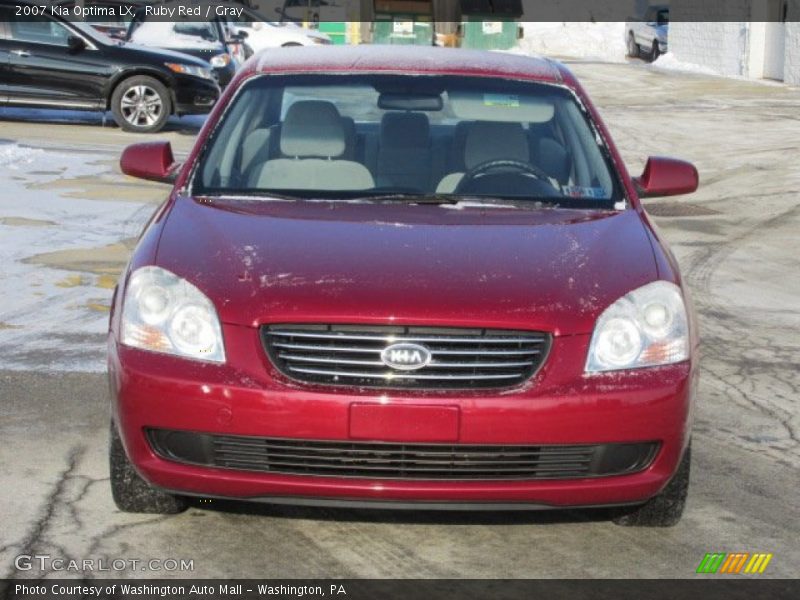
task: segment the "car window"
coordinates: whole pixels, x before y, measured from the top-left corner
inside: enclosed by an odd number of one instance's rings
[[[68,46],[68,39],[71,34],[68,29],[61,24],[54,20],[44,16],[26,16],[23,20],[13,15],[9,23],[10,35],[11,39],[19,41],[64,46]]]
[[[303,197],[348,198],[379,195],[438,196],[480,196],[498,198],[545,200],[577,205],[610,206],[621,197],[606,147],[585,110],[569,90],[554,85],[497,79],[442,76],[375,75],[261,76],[243,85],[202,154],[193,185],[198,194],[267,196],[272,193]]]

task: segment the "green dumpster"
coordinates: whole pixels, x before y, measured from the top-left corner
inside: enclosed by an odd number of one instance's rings
[[[330,37],[333,44],[341,45],[347,43],[347,22],[336,22],[320,21],[318,25],[318,29],[321,33],[325,33]]]
[[[519,37],[521,30],[517,20],[523,15],[522,0],[458,0],[461,12],[461,46],[467,48],[490,50],[506,50],[515,46]]]
[[[492,21],[484,20],[479,16],[472,16],[462,23],[462,34],[461,47],[468,48],[490,50],[506,50],[515,46],[519,36],[519,24],[513,20]]]
[[[421,45],[432,45],[434,37],[434,30],[432,21],[412,15],[393,15],[388,18],[382,15],[376,15],[376,19],[373,23],[372,42],[376,44]]]
[[[433,0],[373,0],[373,18],[371,36],[372,43],[379,44],[425,45],[433,45],[434,38]]]

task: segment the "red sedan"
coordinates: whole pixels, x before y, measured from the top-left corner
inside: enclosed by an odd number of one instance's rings
[[[112,495],[122,511],[177,513],[191,496],[327,505],[429,508],[509,509],[607,506],[622,524],[671,525],[680,519],[688,489],[692,408],[697,372],[697,331],[692,308],[675,260],[641,206],[640,197],[692,193],[699,182],[694,166],[674,159],[650,158],[642,176],[631,179],[598,113],[571,72],[551,60],[461,50],[363,47],[280,49],[259,55],[244,66],[210,116],[185,164],[175,165],[169,143],[140,143],[125,150],[120,163],[126,174],[174,183],[173,191],[146,228],[115,294],[109,334],[109,372],[113,401],[110,454]]]

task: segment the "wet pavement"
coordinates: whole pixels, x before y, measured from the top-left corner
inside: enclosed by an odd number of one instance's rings
[[[800,560],[800,509],[795,497],[800,485],[800,424],[798,360],[800,353],[800,283],[796,243],[799,222],[800,91],[781,86],[670,73],[642,64],[572,64],[601,111],[632,173],[640,172],[647,154],[674,155],[695,162],[701,174],[701,190],[689,197],[647,200],[658,226],[677,256],[699,312],[703,360],[693,448],[694,458],[690,498],[683,521],[671,530],[626,529],[613,526],[600,512],[474,514],[307,509],[199,501],[185,514],[169,518],[118,513],[110,498],[106,461],[108,411],[103,367],[103,334],[113,284],[141,227],[166,193],[165,187],[122,177],[116,164],[122,146],[144,139],[103,124],[98,115],[62,118],[46,112],[21,122],[19,113],[0,108],[0,287],[5,291],[0,308],[0,436],[0,568],[4,575],[39,577],[48,573],[14,570],[15,555],[44,554],[66,558],[193,559],[195,576],[383,577],[691,577],[706,551],[773,552],[766,576],[795,577]],[[173,123],[170,131],[156,137],[172,140],[178,154],[188,151],[199,121]],[[136,575],[156,577],[180,573],[137,570]]]

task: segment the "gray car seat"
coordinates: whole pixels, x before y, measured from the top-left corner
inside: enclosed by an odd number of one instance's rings
[[[378,186],[407,187],[424,190],[428,190],[431,184],[432,152],[429,120],[425,114],[412,112],[388,112],[382,116],[375,172]]]
[[[280,153],[288,158],[269,159],[250,173],[248,185],[255,188],[326,190],[362,190],[374,187],[374,181],[368,169],[358,162],[342,159],[346,149],[346,130],[341,116],[333,103],[325,101],[310,100],[294,102],[288,110],[280,130]]]

